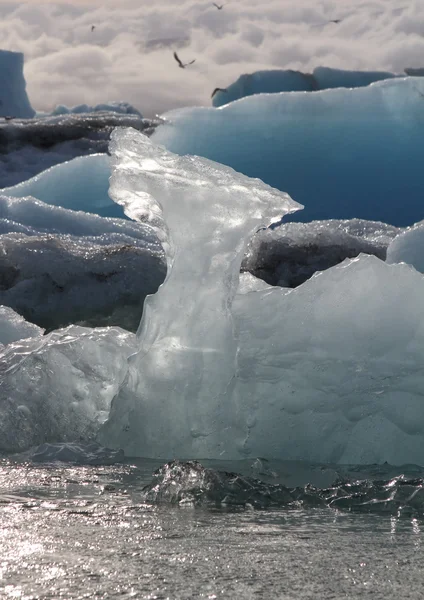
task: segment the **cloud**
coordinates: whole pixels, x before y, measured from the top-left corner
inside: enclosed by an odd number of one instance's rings
[[[123,100],[132,103],[147,116],[185,105],[210,104],[210,93],[215,86],[227,86],[241,74],[269,68],[290,68],[308,70],[320,65],[343,68],[402,71],[404,67],[424,67],[424,14],[419,0],[400,6],[397,0],[372,0],[354,3],[349,0],[297,0],[296,4],[288,0],[230,0],[220,12],[208,1],[184,0],[178,4],[173,0],[131,0],[110,4],[92,2],[52,3],[33,0],[24,4],[0,3],[0,48],[24,52],[27,89],[31,102],[36,109],[48,110],[59,104],[98,103],[111,100]],[[172,56],[173,49],[177,49],[184,61],[196,58],[195,64],[184,70],[178,68]],[[339,24],[330,23],[330,19],[343,19]]]

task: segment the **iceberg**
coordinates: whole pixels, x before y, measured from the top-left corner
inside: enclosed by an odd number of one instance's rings
[[[26,91],[26,84],[23,73],[24,57],[23,53],[0,50],[0,70],[2,81],[0,92],[0,117],[25,118],[34,118],[35,112],[31,106]]]
[[[422,201],[421,158],[424,154],[424,122],[422,118],[424,87],[424,78],[408,77],[378,82],[366,87],[351,89],[334,89],[310,93],[296,92],[250,96],[218,108],[192,108],[173,111],[164,116],[165,123],[155,130],[152,139],[172,152],[202,156],[227,165],[244,174],[261,179],[275,188],[286,191],[307,208],[289,219],[304,221],[357,218],[400,226],[412,225],[423,218]]]
[[[226,88],[226,92],[218,91],[213,98],[213,106],[218,107],[250,95],[298,91],[314,91],[335,88],[353,88],[367,86],[374,82],[404,76],[382,71],[355,71],[335,69],[326,67],[316,67],[312,73],[306,73],[294,70],[271,70],[259,71],[249,74],[244,74]]]
[[[157,293],[146,300],[139,332],[140,347],[130,361],[128,375],[113,403],[110,417],[101,433],[100,444],[114,447],[122,447],[127,455],[155,456],[217,456],[226,451],[227,433],[216,435],[217,430],[230,431],[234,408],[227,395],[235,380],[237,349],[231,306],[237,289],[239,272],[245,248],[245,241],[257,228],[301,207],[285,194],[271,188],[259,180],[252,180],[226,167],[198,157],[180,157],[152,144],[148,138],[129,129],[114,132],[111,143],[112,162],[111,197],[123,206],[129,217],[150,223],[155,229],[166,251],[168,270],[167,277]]]
[[[167,253],[168,276],[156,295],[147,299],[138,337],[138,349],[129,359],[127,375],[113,400],[109,417],[100,430],[98,438],[102,445],[124,449],[126,454],[159,458],[184,457],[237,459],[252,456],[351,464],[424,462],[424,413],[422,406],[424,343],[424,278],[407,264],[389,264],[374,256],[361,255],[321,272],[293,290],[257,284],[250,274],[237,294],[238,274],[245,244],[258,226],[301,207],[286,196],[224,167],[194,156],[177,157],[131,130],[116,132],[113,137],[111,195],[134,218],[150,221],[162,239]]]

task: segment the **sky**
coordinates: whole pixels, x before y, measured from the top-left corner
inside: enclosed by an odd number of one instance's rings
[[[25,3],[0,1],[0,48],[24,52],[27,92],[34,109],[49,111],[57,105],[95,104],[110,101],[127,101],[148,117],[177,107],[196,105],[210,105],[210,94],[215,87],[225,87],[242,74],[264,69],[287,68],[308,71],[319,65],[350,69],[387,70],[402,72],[405,67],[424,67],[424,0],[405,2],[398,0],[228,0],[220,11],[208,0],[122,0],[118,2],[79,0],[57,2],[29,0]],[[185,70],[179,68],[171,55],[175,49],[184,61],[197,60]],[[333,19],[341,19],[340,24],[329,23]]]

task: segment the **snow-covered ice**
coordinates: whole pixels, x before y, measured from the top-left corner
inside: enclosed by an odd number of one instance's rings
[[[82,323],[94,326],[110,324],[119,325],[131,330],[137,329],[145,296],[155,292],[165,277],[165,262],[161,245],[150,227],[127,220],[107,218],[48,205],[31,197],[11,198],[0,196],[0,303],[10,306],[31,321],[51,330],[72,323]],[[96,193],[93,189],[92,202],[96,202]],[[83,181],[76,178],[78,185],[83,187]]]

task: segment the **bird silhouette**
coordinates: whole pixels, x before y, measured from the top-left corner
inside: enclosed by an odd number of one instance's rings
[[[227,93],[228,90],[226,89],[217,87],[217,88],[214,89],[211,95],[211,98],[213,98],[217,92],[220,92]]]
[[[184,69],[185,67],[194,63],[196,59],[193,60],[187,63],[183,63],[178,56],[176,52],[174,52],[173,55],[178,64],[179,67]]]
[[[340,19],[332,19],[334,20],[329,20],[330,23],[338,24],[342,22],[342,20]]]
[[[93,32],[95,28],[95,25],[92,25],[91,28],[91,32]]]
[[[221,9],[225,6],[223,5],[219,5],[214,2],[213,1],[213,5],[219,10],[223,10]]]

